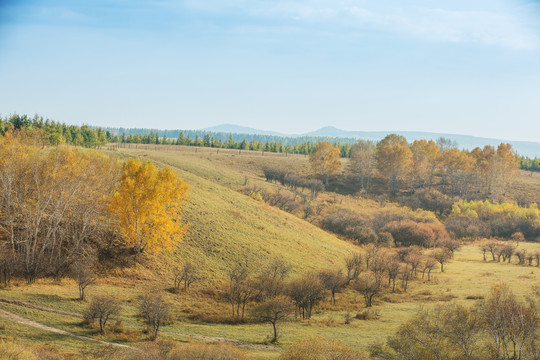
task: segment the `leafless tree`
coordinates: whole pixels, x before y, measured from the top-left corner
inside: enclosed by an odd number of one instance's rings
[[[402,269],[401,264],[396,259],[392,259],[387,263],[386,268],[388,276],[388,280],[389,285],[392,284],[392,292],[395,292],[395,282],[397,277]]]
[[[175,290],[178,290],[182,284],[185,291],[188,291],[190,286],[195,282],[199,281],[200,277],[198,274],[197,268],[189,262],[182,267],[177,269],[174,274],[174,286]]]
[[[402,289],[406,292],[408,287],[408,283],[413,274],[413,271],[411,265],[407,264],[403,264],[400,271],[401,277],[401,285]]]
[[[441,267],[441,272],[444,272],[444,264],[447,263],[451,256],[451,254],[449,250],[444,248],[438,248],[440,249],[435,249],[435,250],[432,254],[433,258],[438,262],[440,263]]]
[[[284,281],[288,276],[292,267],[289,263],[282,259],[278,258],[273,258],[263,267],[261,272],[255,278],[253,284],[255,288],[255,292],[254,299],[260,301],[278,296],[283,294],[285,290],[285,283]]]
[[[153,340],[157,338],[158,332],[163,323],[167,319],[169,312],[170,306],[159,294],[149,293],[141,296],[139,303],[139,310],[144,319],[146,324],[151,331],[151,339]]]
[[[349,256],[345,259],[345,263],[347,272],[347,279],[348,283],[353,280],[357,280],[359,273],[360,275],[361,268],[363,261],[362,255],[359,253],[354,253]]]
[[[526,249],[521,249],[523,250],[516,251],[515,254],[518,258],[518,264],[522,265],[525,264],[526,256]]]
[[[383,285],[382,276],[370,271],[362,273],[353,285],[353,288],[362,294],[364,298],[366,307],[372,307],[373,298],[383,290]]]
[[[259,321],[271,323],[273,327],[273,337],[270,342],[274,343],[278,341],[278,334],[277,323],[287,319],[294,310],[294,307],[289,298],[283,296],[279,296],[274,298],[266,300],[266,301],[256,306],[253,310],[253,317]]]
[[[107,323],[111,316],[117,315],[121,309],[120,305],[117,300],[111,297],[105,296],[95,296],[92,300],[84,316],[87,321],[91,321],[98,320],[100,328],[100,333],[103,334]]]
[[[422,263],[422,277],[423,279],[426,272],[427,270],[428,280],[429,282],[430,280],[430,274],[433,268],[436,266],[437,262],[434,258],[430,257],[425,257]]]
[[[417,270],[420,265],[422,261],[422,256],[420,253],[415,252],[411,253],[410,253],[406,259],[406,263],[410,265],[412,269],[412,271],[415,277],[416,277],[417,274]]]
[[[325,288],[316,275],[312,274],[308,274],[303,277],[293,280],[289,285],[289,295],[296,305],[300,315],[303,319],[307,319],[311,318],[313,307],[325,299]]]
[[[92,264],[86,261],[79,261],[72,266],[71,270],[71,274],[73,278],[78,284],[79,296],[79,300],[84,301],[85,299],[85,290],[89,285],[93,284],[95,280],[95,276],[92,268]]]
[[[341,270],[333,271],[335,270],[323,270],[319,272],[318,276],[320,280],[323,285],[331,294],[331,303],[335,305],[335,294],[341,292],[346,283],[345,279],[342,274]]]

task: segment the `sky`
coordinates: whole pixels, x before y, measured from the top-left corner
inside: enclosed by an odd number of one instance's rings
[[[199,129],[227,123],[287,133],[304,133],[327,125],[346,130],[381,131],[403,130],[464,134],[512,140],[540,141],[540,0],[273,0],[78,0],[18,1],[0,0],[0,114],[38,114],[65,123],[120,127],[148,127],[166,129]]]

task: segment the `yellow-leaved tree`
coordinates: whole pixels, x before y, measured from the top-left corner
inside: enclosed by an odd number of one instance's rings
[[[141,253],[145,251],[157,252],[164,248],[168,249],[175,243],[179,242],[186,227],[181,221],[181,208],[187,196],[188,186],[169,168],[158,170],[151,162],[129,159],[123,166],[123,173],[118,191],[114,193],[110,201],[109,209],[118,222],[121,232],[126,243],[134,248],[137,253]]]
[[[320,141],[322,142],[317,143],[312,152],[309,159],[312,169],[316,175],[320,175],[325,184],[327,185],[329,180],[329,176],[335,174],[339,169],[341,165],[340,160],[340,151],[338,147],[334,146],[329,142],[324,142]]]

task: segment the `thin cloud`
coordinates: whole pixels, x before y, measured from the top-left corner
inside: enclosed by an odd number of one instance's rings
[[[471,9],[470,5],[461,9],[450,6],[434,8],[409,6],[392,7],[390,1],[383,1],[383,6],[369,4],[365,1],[343,0],[329,1],[325,0],[299,1],[271,1],[255,0],[251,1],[237,0],[205,1],[185,0],[182,5],[192,9],[205,12],[239,14],[249,17],[271,19],[281,22],[287,21],[310,24],[315,23],[330,29],[353,28],[393,33],[433,41],[456,43],[474,43],[505,47],[515,49],[531,49],[539,47],[538,24],[530,23],[530,19],[518,11],[504,11],[504,7],[496,6],[487,9],[485,4],[481,10]]]

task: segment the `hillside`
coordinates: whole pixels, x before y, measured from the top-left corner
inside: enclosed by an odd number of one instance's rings
[[[245,265],[254,275],[271,259],[278,257],[293,265],[292,280],[309,272],[329,268],[345,271],[344,258],[353,252],[366,250],[325,231],[307,221],[240,193],[245,186],[257,186],[278,191],[286,191],[281,185],[265,181],[261,169],[262,165],[280,166],[292,169],[304,176],[310,174],[309,163],[306,156],[256,153],[176,147],[174,151],[164,146],[152,146],[145,150],[129,148],[106,152],[121,159],[136,157],[153,161],[158,167],[169,166],[189,185],[189,199],[184,208],[183,217],[189,228],[182,242],[170,252],[145,255],[129,266],[103,270],[98,280],[88,288],[89,300],[98,295],[112,295],[122,303],[122,314],[114,319],[120,323],[104,335],[98,335],[94,327],[82,324],[82,316],[90,302],[76,301],[77,285],[73,280],[40,279],[36,284],[27,285],[20,279],[14,279],[12,286],[0,291],[0,335],[34,347],[54,343],[51,349],[69,354],[80,354],[82,350],[101,355],[106,347],[90,341],[96,340],[130,346],[147,345],[146,335],[140,331],[142,323],[137,310],[138,296],[146,292],[160,293],[171,305],[171,321],[164,326],[159,338],[179,344],[187,342],[229,342],[241,347],[257,358],[276,358],[295,341],[311,336],[322,336],[327,339],[339,341],[356,350],[367,352],[370,345],[391,335],[419,309],[420,304],[443,304],[451,301],[472,306],[486,296],[492,286],[502,281],[511,284],[517,296],[529,295],[539,276],[536,267],[514,264],[483,261],[479,244],[464,243],[442,273],[436,265],[428,282],[420,273],[409,282],[408,290],[388,291],[375,299],[374,318],[369,320],[353,319],[350,324],[343,324],[346,314],[362,314],[365,310],[362,295],[349,288],[336,295],[336,305],[330,304],[327,299],[317,306],[310,320],[290,320],[281,325],[282,338],[277,346],[263,344],[270,330],[268,324],[244,322],[230,324],[230,305],[220,296],[223,281],[232,267],[237,264]],[[316,199],[326,210],[349,209],[366,216],[382,211],[402,209],[397,203],[380,204],[376,199],[326,192]],[[187,262],[195,264],[203,278],[188,292],[172,293],[173,270]],[[518,176],[519,192],[533,196],[539,179],[522,175]],[[517,248],[532,254],[540,252],[538,244],[520,243]],[[247,310],[249,314],[254,304],[249,304]]]

